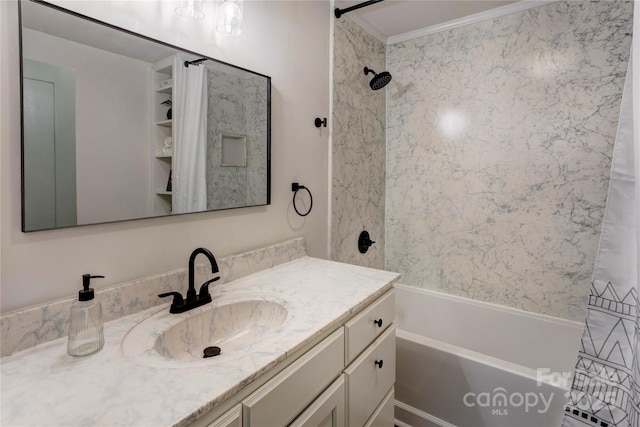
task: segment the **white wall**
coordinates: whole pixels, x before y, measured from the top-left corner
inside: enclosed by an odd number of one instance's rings
[[[301,235],[306,238],[309,252],[312,256],[327,257],[328,131],[315,129],[313,118],[329,116],[329,39],[331,4],[326,1],[258,1],[245,3],[245,22],[243,34],[236,38],[219,36],[213,32],[212,10],[204,21],[189,22],[173,14],[173,2],[135,2],[115,1],[60,2],[75,10],[157,39],[262,73],[272,77],[272,204],[268,206],[136,221],[26,234],[20,231],[20,119],[17,5],[15,1],[0,1],[0,169],[1,309],[7,311],[57,298],[73,295],[80,286],[80,274],[88,272],[107,275],[106,279],[94,282],[97,288],[186,265],[190,251],[199,246],[209,247],[218,257]],[[292,210],[290,184],[295,180],[313,190],[314,201],[313,212],[305,218],[298,217]]]
[[[31,30],[24,30],[23,35],[24,57],[75,70],[76,98],[76,162],[77,216],[78,225],[151,216],[149,199],[152,192],[150,184],[151,128],[149,122],[150,114],[151,64]]]

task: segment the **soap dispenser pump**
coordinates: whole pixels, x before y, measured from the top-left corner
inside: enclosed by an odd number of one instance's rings
[[[70,318],[67,350],[69,355],[74,356],[85,356],[97,352],[103,347],[104,343],[102,308],[101,302],[95,298],[94,290],[90,286],[90,280],[93,278],[104,278],[104,276],[98,275],[82,274],[83,289],[79,291],[79,295],[78,300],[72,303],[70,311]]]

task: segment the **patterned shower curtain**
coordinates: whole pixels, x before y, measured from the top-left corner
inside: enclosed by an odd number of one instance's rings
[[[592,280],[585,328],[582,339],[572,385],[564,415],[562,427],[601,427],[640,427],[640,313],[638,309],[638,295],[640,288],[638,279],[639,261],[638,257],[640,197],[640,136],[638,132],[638,119],[634,125],[634,106],[638,117],[639,80],[634,81],[634,67],[637,71],[638,45],[634,40],[633,54],[630,61],[624,90],[612,164],[611,178],[601,237]],[[638,10],[634,14],[634,22],[638,22]]]

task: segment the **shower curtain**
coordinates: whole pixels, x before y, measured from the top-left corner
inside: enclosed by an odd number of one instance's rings
[[[207,88],[206,69],[204,65],[196,65],[184,66],[184,60],[177,54],[174,60],[174,73],[173,77],[176,95],[174,102],[174,120],[175,133],[173,174],[172,185],[173,189],[172,210],[173,214],[202,211],[206,210],[207,203],[206,196],[206,147],[207,125]]]
[[[569,393],[562,426],[567,427],[600,427],[640,427],[640,313],[638,309],[638,294],[640,287],[638,276],[639,266],[638,248],[640,240],[640,139],[638,118],[640,95],[638,43],[634,40],[632,56],[626,78],[612,163],[611,178],[599,247],[592,279],[586,322],[571,389]],[[638,22],[639,10],[634,8],[634,25]]]

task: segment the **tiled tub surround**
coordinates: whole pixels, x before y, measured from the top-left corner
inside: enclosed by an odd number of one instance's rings
[[[70,305],[77,298],[77,294],[70,298],[6,314],[0,316],[1,334],[1,347],[3,357],[14,353],[67,335]],[[162,304],[168,301],[158,298],[158,294],[171,291],[179,291],[184,294],[188,286],[188,269],[184,268],[125,283],[95,293],[102,302],[105,321],[109,321]],[[220,271],[221,283],[229,282],[267,268],[302,257],[306,255],[304,238],[298,238],[263,248],[236,255],[221,258],[217,261]],[[197,285],[212,277],[210,264],[196,264],[196,281]],[[197,263],[206,262],[206,258],[196,258]],[[82,288],[81,277],[78,277],[78,290]],[[90,272],[94,274],[100,273],[108,276],[108,272]],[[185,266],[190,254],[185,254]]]
[[[633,2],[597,2],[559,1],[525,11],[387,46],[387,61],[393,80],[388,89],[386,224],[386,269],[400,272],[407,284],[582,322],[604,209],[621,96],[630,50]]]
[[[213,69],[207,69],[207,87],[210,99],[217,99],[217,102],[208,104],[207,136],[207,171],[211,171],[207,176],[207,209],[224,209],[247,205],[257,205],[266,203],[265,187],[267,147],[264,142],[267,138],[267,101],[266,85],[263,78],[246,78]],[[246,136],[247,165],[240,167],[221,166],[222,150],[220,138],[221,133]]]
[[[352,315],[385,293],[400,276],[393,273],[308,257],[304,257],[231,282],[216,286],[211,290],[214,300],[219,296],[236,292],[247,292],[277,295],[288,311],[282,330],[271,348],[253,352],[250,346],[242,357],[215,360],[207,366],[185,367],[179,369],[151,367],[125,357],[121,344],[127,332],[140,322],[161,309],[168,310],[168,304],[105,323],[105,346],[99,353],[83,358],[74,358],[66,355],[66,338],[59,339],[2,359],[1,369],[2,381],[2,425],[75,426],[97,425],[114,426],[186,426],[241,390],[284,359],[327,335]]]
[[[374,91],[368,86],[372,75],[365,76],[363,70],[366,65],[379,73],[385,69],[385,46],[346,17],[334,21],[334,55],[332,177],[332,221],[331,256],[334,260],[376,268],[383,268],[384,262],[385,138],[385,90]],[[376,243],[363,255],[358,250],[358,236],[365,228]]]

